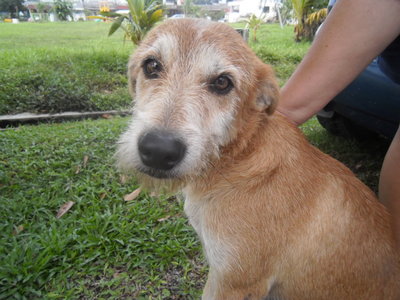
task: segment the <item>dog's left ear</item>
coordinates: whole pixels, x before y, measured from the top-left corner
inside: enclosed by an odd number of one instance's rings
[[[261,111],[265,111],[270,116],[275,110],[277,106],[279,97],[279,87],[276,80],[274,73],[271,67],[261,62],[258,67],[257,74],[257,88],[256,101],[255,105],[257,110]]]

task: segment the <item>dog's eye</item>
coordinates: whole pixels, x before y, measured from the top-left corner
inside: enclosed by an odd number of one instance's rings
[[[233,84],[231,80],[228,75],[220,75],[220,76],[216,78],[212,83],[211,81],[210,89],[215,93],[224,95],[230,92],[230,91],[233,87]]]
[[[159,74],[162,70],[162,66],[160,62],[153,58],[148,58],[150,59],[145,60],[142,67],[143,69],[143,71],[146,77],[150,79],[158,78],[159,76]]]

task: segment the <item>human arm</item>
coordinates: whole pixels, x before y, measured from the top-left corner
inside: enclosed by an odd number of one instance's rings
[[[321,109],[337,94],[343,89],[379,54],[400,34],[400,0],[380,0],[378,5],[375,0],[339,0],[329,15],[307,54],[296,70],[282,89],[280,102],[278,106],[278,111],[286,116],[296,124],[301,124]]]

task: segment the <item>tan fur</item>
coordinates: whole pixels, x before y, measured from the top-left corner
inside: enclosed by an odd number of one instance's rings
[[[136,102],[136,109],[131,126],[121,138],[117,155],[121,168],[131,171],[142,166],[136,150],[137,136],[149,128],[158,127],[179,133],[189,145],[185,159],[171,174],[171,178],[160,180],[143,175],[147,184],[154,187],[166,185],[172,188],[182,188],[185,196],[185,211],[201,240],[210,266],[209,276],[202,299],[285,299],[289,300],[346,299],[400,299],[400,272],[399,259],[390,230],[388,213],[372,192],[343,165],[310,145],[298,129],[281,116],[273,113],[278,99],[278,90],[272,70],[258,59],[235,31],[225,25],[193,20],[168,21],[152,31],[132,57],[129,66],[130,88]],[[216,95],[207,90],[208,77],[227,71],[233,76],[234,88],[228,95]],[[164,70],[159,80],[143,78],[141,63],[148,55],[156,56],[163,62]]]

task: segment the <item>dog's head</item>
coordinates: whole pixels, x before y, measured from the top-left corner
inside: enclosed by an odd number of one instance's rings
[[[129,128],[121,137],[117,154],[119,165],[122,169],[135,170],[155,178],[179,180],[183,180],[197,176],[207,168],[213,160],[218,158],[223,148],[241,139],[241,144],[250,133],[255,124],[265,119],[266,115],[272,114],[277,104],[278,90],[272,70],[258,59],[236,31],[227,25],[201,20],[183,19],[166,22],[152,30],[130,58],[128,74],[130,90],[135,103],[133,118]]]

